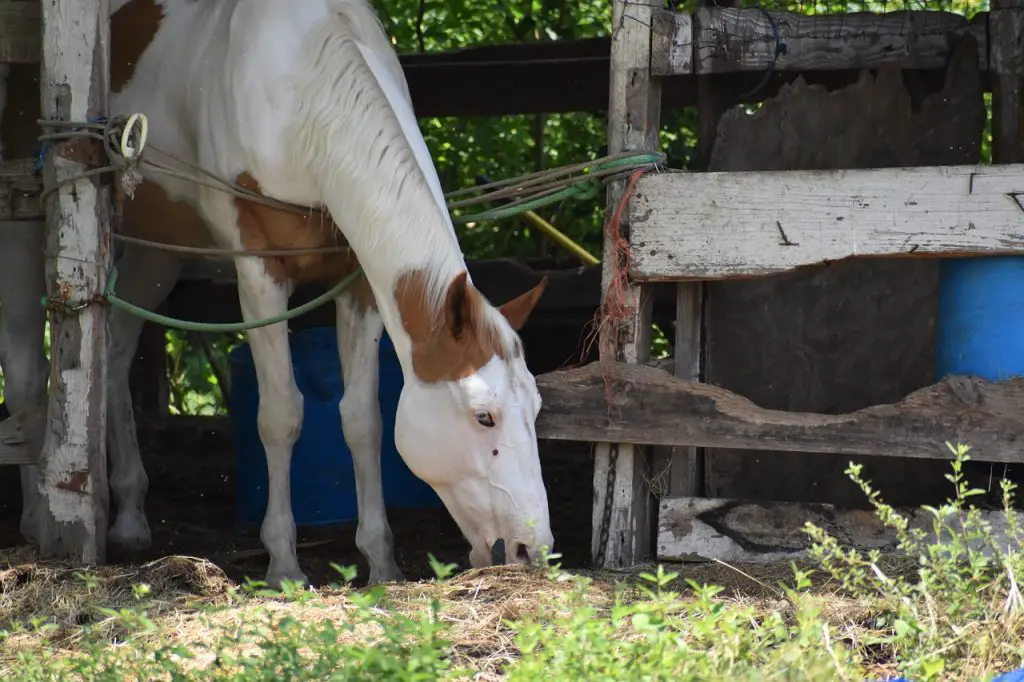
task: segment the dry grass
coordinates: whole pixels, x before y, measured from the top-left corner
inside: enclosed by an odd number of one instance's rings
[[[184,556],[171,556],[139,566],[110,566],[87,570],[59,562],[41,562],[30,548],[0,549],[0,630],[12,623],[31,624],[33,620],[57,624],[47,635],[47,644],[66,655],[75,651],[85,624],[90,624],[95,634],[116,642],[122,635],[114,618],[97,617],[96,606],[118,609],[138,606],[132,585],[147,584],[151,589],[144,602],[149,616],[159,627],[147,636],[170,643],[211,644],[225,626],[239,625],[261,609],[277,614],[286,610],[294,619],[314,621],[326,618],[341,622],[352,608],[349,588],[318,588],[318,599],[298,604],[274,598],[233,598],[233,584],[220,568],[206,560]],[[444,604],[441,616],[453,626],[448,635],[453,642],[456,665],[468,664],[481,670],[484,679],[517,656],[506,622],[534,612],[540,602],[555,603],[569,591],[571,586],[550,581],[537,572],[514,567],[473,570],[443,582],[427,581],[387,585],[384,604],[404,614],[425,613],[432,597]],[[40,635],[24,631],[11,637],[0,650],[0,680],[13,669],[18,652],[40,647]],[[591,591],[595,603],[609,602],[613,591],[612,580],[597,580]],[[380,633],[367,630],[355,633],[369,644]]]
[[[300,622],[313,623],[328,619],[336,623],[349,622],[354,607],[352,587],[319,588],[315,599],[294,601],[273,597],[240,596],[237,588],[214,563],[193,557],[173,556],[139,566],[111,566],[86,571],[63,563],[38,561],[32,549],[20,548],[0,552],[0,631],[10,623],[30,625],[35,618],[57,624],[44,638],[28,630],[10,637],[0,649],[0,680],[15,671],[18,653],[49,647],[60,656],[74,655],[83,639],[83,625],[90,624],[94,636],[118,643],[126,634],[116,618],[101,615],[96,607],[123,608],[140,605],[132,587],[143,582],[151,588],[143,603],[156,628],[147,634],[132,634],[171,645],[210,646],[228,629],[256,621],[262,612],[290,616]],[[451,626],[444,636],[452,643],[451,657],[455,666],[474,669],[478,680],[498,680],[519,654],[509,623],[536,615],[540,607],[567,606],[573,582],[552,580],[542,573],[515,566],[467,571],[448,580],[413,582],[387,585],[379,613],[425,614],[433,598],[441,603],[440,617]],[[796,612],[779,584],[792,584],[793,572],[790,564],[735,566],[713,563],[677,566],[680,576],[671,588],[685,594],[689,592],[685,579],[726,588],[717,598],[732,605],[751,608],[755,614]],[[857,645],[876,633],[870,603],[840,595],[840,586],[821,573],[807,594],[818,604],[835,640]],[[599,608],[611,605],[617,587],[625,586],[627,598],[646,566],[627,571],[576,571],[591,579],[586,602]],[[878,659],[867,663],[872,678],[883,679],[897,671],[889,652],[879,651]],[[382,635],[378,627],[369,623],[343,635],[351,642],[370,646]],[[891,562],[881,567],[890,577],[912,568],[905,562]],[[1024,647],[1023,631],[1004,634]],[[204,666],[212,655],[199,655],[190,665]],[[979,659],[978,669],[992,669]]]
[[[318,599],[296,604],[272,598],[233,598],[234,585],[219,567],[203,559],[175,555],[139,566],[111,566],[86,570],[60,562],[40,562],[29,547],[0,551],[0,629],[10,623],[30,625],[34,618],[57,624],[48,634],[46,644],[67,655],[75,651],[85,624],[91,625],[94,634],[117,642],[123,635],[115,619],[96,614],[97,605],[114,609],[138,606],[132,587],[142,582],[151,587],[144,606],[158,628],[147,636],[173,644],[211,644],[225,626],[240,625],[260,609],[278,613],[285,611],[299,621],[315,621],[326,618],[342,623],[352,608],[349,588],[319,588]],[[384,605],[406,615],[425,612],[432,597],[442,602],[441,618],[452,625],[446,636],[453,642],[453,663],[480,671],[477,680],[500,679],[502,670],[519,655],[507,623],[536,613],[539,606],[563,604],[573,586],[568,582],[555,582],[538,572],[516,567],[502,567],[468,571],[443,582],[427,581],[387,585]],[[726,587],[723,599],[750,604],[765,612],[789,608],[776,585],[792,578],[791,566],[778,564],[734,567],[723,564],[701,564],[681,567],[681,577]],[[599,607],[611,604],[616,584],[634,584],[640,572],[652,569],[643,566],[627,571],[578,571],[592,580],[587,601]],[[40,635],[25,631],[10,638],[0,652],[0,679],[11,670],[18,652],[40,647]],[[839,599],[823,584],[823,595],[838,620],[846,620],[861,607]],[[380,634],[369,628],[353,633],[370,644]]]

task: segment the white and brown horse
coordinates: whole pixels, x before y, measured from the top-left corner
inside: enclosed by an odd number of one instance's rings
[[[525,563],[553,544],[534,424],[542,403],[517,334],[543,291],[543,284],[500,307],[492,306],[472,285],[442,194],[438,177],[417,124],[398,58],[367,0],[112,0],[111,115],[145,112],[149,120],[148,158],[190,172],[168,155],[275,199],[320,209],[307,217],[153,172],[124,205],[124,231],[162,243],[242,249],[317,247],[347,240],[353,251],[280,258],[235,257],[242,315],[248,321],[283,313],[292,289],[301,282],[335,283],[359,263],[366,276],[337,299],[337,331],[345,391],[340,406],[343,429],[355,466],[358,502],[357,545],[369,562],[371,582],[401,578],[383,502],[380,465],[382,424],[377,395],[378,343],[384,328],[393,341],[405,376],[395,427],[395,444],[408,467],[437,492],[471,545],[471,565],[489,565],[494,543],[504,540],[509,559]],[[302,426],[302,400],[291,370],[286,322],[248,331],[259,387],[258,427],[269,465],[269,499],[260,535],[270,557],[267,581],[306,580],[296,556],[289,473],[292,449]],[[41,236],[0,225],[0,294],[4,303],[0,350],[12,413],[44,393],[47,369],[42,350],[43,259]],[[108,434],[111,491],[118,513],[109,533],[112,543],[140,549],[151,543],[143,503],[148,483],[138,450],[127,376],[142,320],[114,308],[110,314]],[[152,310],[163,301],[179,277],[182,262],[175,254],[129,244],[118,263],[120,296]],[[25,467],[23,532],[31,538],[37,485],[32,467]],[[4,127],[8,136],[7,112],[34,108],[7,91]]]

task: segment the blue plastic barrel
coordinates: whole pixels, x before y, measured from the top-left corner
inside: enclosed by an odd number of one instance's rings
[[[943,259],[939,268],[939,291],[936,324],[935,365],[936,380],[951,375],[974,375],[990,381],[999,381],[1024,375],[1024,257],[1012,256]]]
[[[291,500],[296,526],[312,526],[349,523],[358,519],[354,473],[351,454],[344,440],[338,406],[343,390],[336,332],[333,327],[306,329],[289,335],[293,370],[298,388],[304,397],[303,427],[293,450],[291,465]],[[249,526],[261,524],[266,509],[268,479],[265,452],[257,431],[258,388],[250,346],[245,342],[230,352],[231,388],[229,409],[235,443],[237,511],[239,523]],[[385,334],[380,341],[379,394],[383,424],[381,466],[385,505],[398,508],[421,508],[441,506],[440,500],[431,488],[410,472],[394,446],[394,429],[397,406],[403,383],[402,371],[390,338]]]

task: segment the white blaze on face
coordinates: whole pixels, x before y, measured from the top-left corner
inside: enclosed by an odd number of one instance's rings
[[[541,473],[534,424],[540,408],[540,397],[522,356],[506,361],[495,356],[477,372],[461,380],[426,384],[413,378],[403,388],[397,415],[395,441],[401,455],[413,473],[433,487],[472,546],[470,559],[473,566],[490,565],[493,544],[504,539],[507,561],[537,560],[542,546],[551,551],[553,543],[549,519],[547,497]]]

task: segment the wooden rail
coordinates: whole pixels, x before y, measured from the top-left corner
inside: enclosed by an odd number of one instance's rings
[[[762,408],[741,396],[712,385],[680,379],[667,372],[647,366],[608,362],[545,374],[537,379],[544,406],[537,423],[538,437],[562,440],[772,450],[936,459],[949,459],[951,454],[944,443],[960,441],[971,446],[973,460],[1024,464],[1024,378],[995,383],[968,377],[951,377],[912,393],[898,403],[879,405],[840,415],[789,412]]]
[[[762,70],[773,67],[778,70],[803,70],[875,68],[884,64],[899,63],[908,68],[924,69],[941,68],[951,51],[951,42],[969,33],[977,40],[981,70],[988,70],[987,12],[980,13],[969,21],[961,15],[942,11],[904,11],[885,13],[859,13],[812,16],[753,8],[703,7],[690,14],[659,10],[653,13],[651,73],[662,76]],[[558,47],[546,46],[544,54],[533,55],[532,45],[502,46],[469,49],[442,55],[402,55],[403,65],[411,72],[444,66],[449,69],[470,65],[482,59],[499,62],[530,60],[560,62],[569,59],[603,59],[607,70],[607,41],[572,41],[563,54]],[[38,1],[4,0],[0,2],[0,63],[36,63],[40,61],[41,38],[41,13]],[[776,32],[787,50],[776,58]]]
[[[693,16],[693,71],[698,74],[767,70],[798,71],[876,68],[888,64],[897,64],[906,69],[943,69],[956,42],[969,34],[977,43],[980,70],[988,70],[987,16],[982,12],[969,21],[962,15],[941,11],[900,11],[881,14],[858,13],[809,16],[790,12],[768,11],[757,8],[726,8],[709,7],[697,9]],[[684,41],[689,29],[684,25],[677,25],[674,32]],[[684,73],[688,65],[678,62],[678,68],[669,69],[665,75]],[[667,21],[655,26],[668,26]]]
[[[912,393],[899,402],[869,407],[846,414],[799,413],[765,409],[732,392],[710,385],[678,378],[669,371],[652,366],[612,362],[596,362],[581,367],[544,374],[536,378],[544,405],[537,422],[538,437],[543,439],[650,445],[725,447],[758,450],[784,449],[788,451],[933,459],[951,459],[946,442],[970,444],[974,461],[1024,464],[1024,413],[1018,407],[1024,403],[1024,378],[995,383],[971,377],[950,377]],[[0,423],[0,464],[23,464],[35,461],[30,453],[38,450],[39,431],[45,427],[44,414],[28,411]]]
[[[659,560],[678,561],[701,561],[716,560],[733,563],[764,563],[796,560],[808,557],[813,538],[804,532],[805,523],[810,522],[837,540],[842,547],[866,552],[874,550],[889,554],[903,553],[894,530],[884,525],[872,510],[844,509],[830,504],[677,497],[663,499],[660,504],[657,548]],[[1007,516],[1003,511],[984,510],[977,512],[994,533],[993,546],[1019,548],[1021,543],[1009,527]],[[909,527],[923,533],[925,542],[933,544],[942,540],[934,531],[935,515],[920,508],[896,509],[907,520]],[[1024,514],[1018,512],[1013,514],[1016,524],[1024,524]],[[966,514],[960,513],[956,518],[963,522]],[[957,524],[952,515],[945,522]],[[984,552],[984,548],[976,543],[976,548]]]
[[[1011,165],[926,167],[850,170],[694,173],[674,173],[646,176],[639,181],[631,205],[631,275],[640,281],[755,277],[848,258],[887,257],[928,257],[1024,254],[1024,164]]]
[[[2,0],[0,4],[0,63],[37,63],[41,62],[42,46],[42,12],[41,3],[37,0]]]

